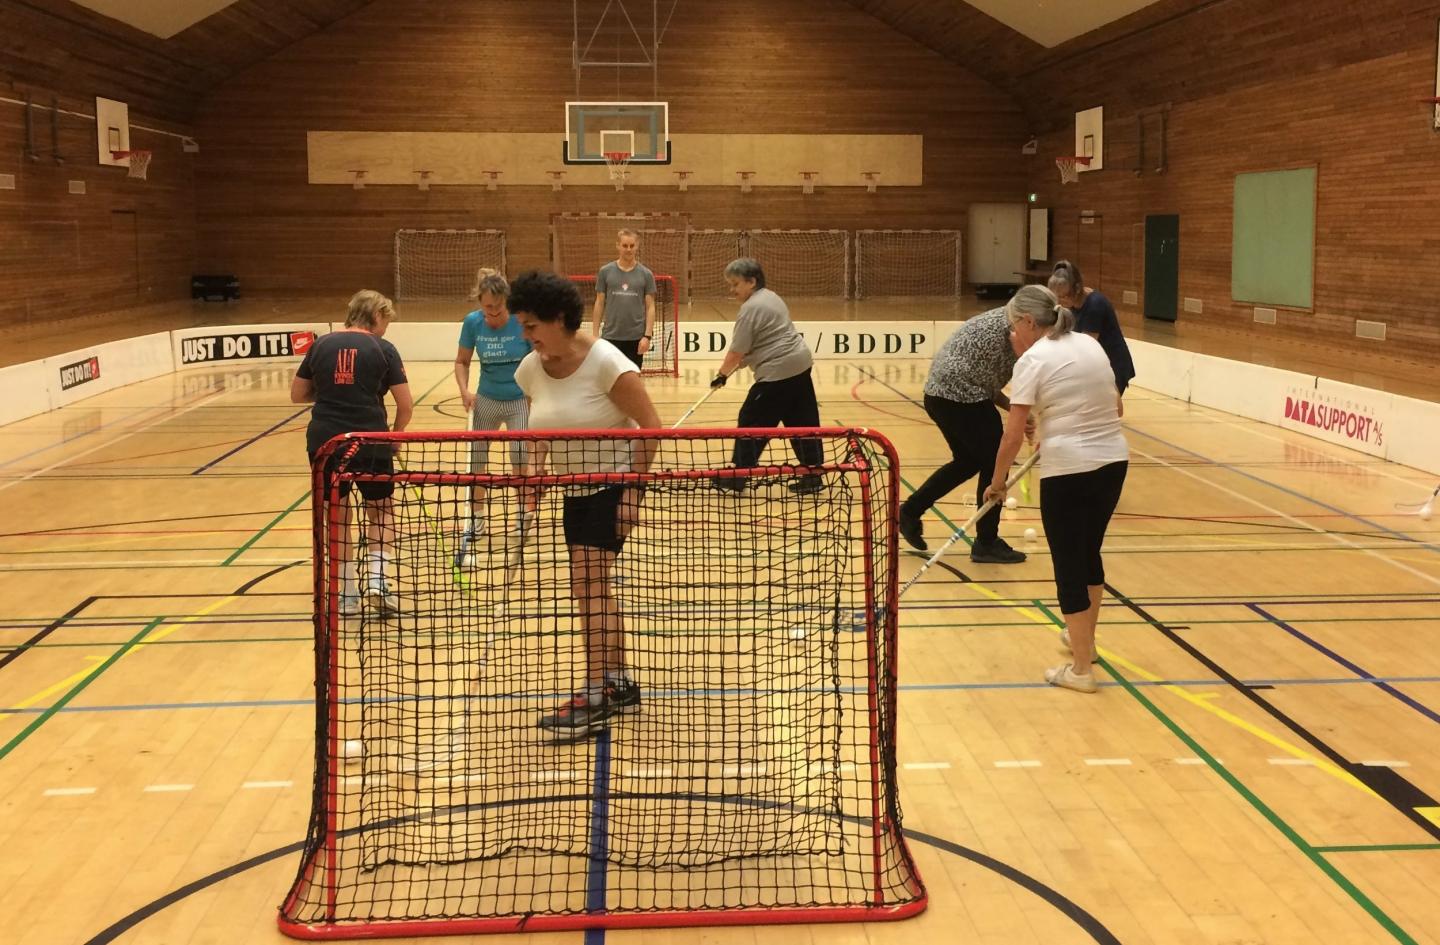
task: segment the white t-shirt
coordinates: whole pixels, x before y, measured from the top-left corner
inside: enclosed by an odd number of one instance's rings
[[[596,339],[576,372],[565,378],[554,378],[546,372],[538,353],[532,352],[522,360],[515,373],[515,380],[530,400],[529,430],[562,430],[633,429],[639,425],[615,405],[608,394],[622,374],[639,372],[633,362],[608,341]],[[587,441],[558,439],[549,443],[547,472],[554,474],[630,471],[633,458],[630,440]],[[571,487],[575,492],[592,492],[599,488]]]
[[[1087,472],[1129,458],[1128,445],[1121,428],[1114,374],[1108,358],[1098,341],[1074,330],[1056,339],[1042,338],[1016,361],[1009,394],[1012,404],[1030,405],[1037,417],[1041,457],[1039,465],[1041,478]]]

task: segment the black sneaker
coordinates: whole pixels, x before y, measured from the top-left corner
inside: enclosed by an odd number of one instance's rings
[[[554,734],[556,741],[565,742],[579,740],[606,728],[614,710],[608,699],[604,699],[598,704],[591,704],[584,693],[575,696],[553,713],[542,717],[538,724],[541,729]]]
[[[641,690],[633,681],[625,680],[617,682],[607,682],[604,689],[606,702],[618,713],[636,711],[641,707]]]
[[[746,479],[738,477],[717,477],[711,480],[711,484],[717,491],[726,492],[737,495],[741,494],[745,490]]]
[[[898,527],[900,534],[911,547],[922,552],[927,551],[928,547],[923,537],[923,527],[919,517],[909,512],[902,506],[899,511],[898,518]]]
[[[820,492],[823,487],[823,481],[821,475],[812,473],[799,476],[788,484],[789,491],[797,495],[808,495]]]
[[[994,564],[1016,564],[1024,562],[1028,557],[1025,553],[1015,550],[999,537],[990,542],[976,540],[971,549],[971,561],[975,563]]]

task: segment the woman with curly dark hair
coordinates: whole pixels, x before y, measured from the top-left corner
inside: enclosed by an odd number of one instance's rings
[[[596,482],[565,486],[563,528],[569,556],[572,595],[584,631],[587,675],[571,700],[541,719],[538,725],[562,741],[577,740],[604,728],[616,712],[639,708],[642,695],[626,664],[623,617],[611,587],[614,565],[637,518],[643,495],[642,487],[608,482],[604,474],[648,471],[654,443],[620,438],[598,442],[561,439],[536,441],[531,474],[599,474]],[[527,272],[513,282],[508,303],[533,348],[516,370],[515,379],[530,401],[529,427],[532,431],[658,429],[661,423],[633,361],[609,342],[580,332],[584,305],[576,285],[554,273]]]

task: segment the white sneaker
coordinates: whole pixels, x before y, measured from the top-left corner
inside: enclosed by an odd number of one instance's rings
[[[383,615],[389,615],[398,614],[400,610],[398,597],[388,586],[384,578],[373,577],[365,590],[365,598],[376,611]]]
[[[1066,628],[1061,631],[1059,639],[1064,651],[1073,654],[1073,648],[1071,644],[1070,631]],[[1098,654],[1098,633],[1097,635],[1094,644]]]
[[[361,602],[358,593],[355,594],[342,592],[339,596],[338,611],[341,616],[354,616],[360,613],[361,609]]]
[[[536,512],[527,510],[521,510],[516,517],[515,532],[523,540],[530,534],[533,529],[536,518]]]
[[[1066,663],[1043,672],[1047,683],[1057,687],[1079,692],[1092,694],[1098,692],[1098,687],[1092,673],[1080,674],[1074,672],[1072,663]]]
[[[472,557],[476,539],[483,536],[488,532],[485,520],[481,519],[471,523],[463,532],[458,543],[452,559],[453,567],[458,568],[467,567],[466,559]]]

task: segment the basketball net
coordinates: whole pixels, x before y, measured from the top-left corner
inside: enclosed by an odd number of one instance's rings
[[[143,180],[147,179],[147,171],[153,155],[151,151],[145,150],[136,150],[132,151],[116,151],[111,153],[115,160],[129,159],[128,171],[127,176],[131,178]]]
[[[1055,162],[1061,176],[1062,184],[1078,183],[1079,177],[1079,165],[1088,166],[1091,162],[1090,158],[1077,156],[1073,157],[1067,156],[1057,157]]]
[[[623,190],[628,176],[628,169],[631,158],[631,154],[627,152],[606,152],[605,157],[610,179],[614,182],[616,191]]]

